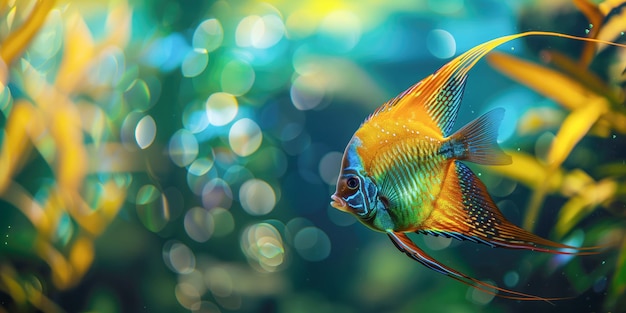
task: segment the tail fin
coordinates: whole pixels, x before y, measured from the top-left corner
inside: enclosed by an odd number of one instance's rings
[[[462,144],[464,148],[464,152],[459,159],[469,161],[480,164],[489,165],[504,165],[511,164],[512,161],[510,156],[504,153],[497,144],[498,129],[502,120],[504,113],[504,108],[497,108],[490,111],[469,123],[452,135],[451,139],[456,143]]]

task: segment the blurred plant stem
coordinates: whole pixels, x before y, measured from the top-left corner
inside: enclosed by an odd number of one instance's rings
[[[6,117],[3,140],[0,148],[0,198],[23,214],[34,229],[18,229],[21,234],[34,230],[31,257],[40,259],[49,267],[52,285],[59,290],[66,290],[79,284],[93,263],[95,256],[94,242],[114,219],[126,200],[126,192],[130,179],[118,179],[114,174],[132,170],[127,166],[102,166],[103,157],[119,151],[126,157],[133,170],[137,169],[134,154],[123,149],[113,136],[117,131],[106,127],[117,127],[99,106],[102,95],[85,79],[97,64],[99,49],[124,47],[128,41],[131,13],[127,3],[119,1],[109,7],[103,38],[96,42],[87,26],[79,7],[68,4],[61,10],[55,8],[56,1],[17,2],[13,8],[6,10],[8,2],[2,1],[0,9],[8,16],[13,14],[10,22],[15,29],[8,34],[0,47],[0,56],[9,69],[2,81],[3,92],[12,97],[11,90],[19,90],[19,96],[12,98],[12,105],[2,110]],[[34,284],[15,271],[10,263],[4,263],[0,283],[0,288],[9,295],[18,309],[26,308],[28,303],[42,312],[60,312],[60,308],[42,294],[47,288],[47,279]],[[33,163],[49,169],[51,173],[37,173],[37,177],[19,178]],[[55,72],[38,63],[37,55],[41,50],[49,54],[42,54],[60,65]],[[62,31],[44,35],[43,43],[34,40],[44,24]],[[23,19],[15,17],[15,11],[21,8],[32,8]],[[51,50],[47,40],[56,40],[59,50]],[[39,180],[46,182],[33,185],[27,182]],[[8,88],[6,83],[4,79],[13,84]],[[102,5],[93,1],[90,5]],[[19,67],[15,65],[20,58]]]
[[[598,208],[603,207],[610,213],[612,207],[626,207],[624,192],[626,173],[620,170],[607,171],[607,169],[623,167],[623,160],[610,160],[598,170],[583,165],[570,169],[563,165],[573,153],[576,147],[585,137],[596,136],[608,144],[615,145],[606,140],[615,140],[617,134],[626,136],[626,111],[624,107],[625,93],[616,83],[621,79],[602,79],[590,69],[596,56],[607,47],[591,42],[586,42],[582,52],[577,58],[571,59],[563,53],[552,51],[541,52],[542,58],[558,69],[526,61],[501,53],[494,53],[487,57],[491,65],[506,75],[553,101],[569,111],[560,121],[555,135],[551,139],[546,153],[533,155],[520,152],[508,152],[514,156],[514,166],[507,166],[493,170],[520,182],[531,188],[531,195],[523,222],[524,229],[532,230],[548,195],[557,193],[565,199],[564,205],[560,208],[554,234],[560,238],[565,237],[574,227]],[[626,25],[624,1],[606,1],[596,4],[586,0],[573,0],[574,5],[585,15],[589,23],[587,29],[588,37],[614,41],[623,35]],[[623,307],[623,296],[626,289],[626,241],[623,237],[623,225],[605,228],[597,235],[588,234],[588,239],[593,240],[604,246],[617,246],[620,251],[604,305],[607,310]],[[579,266],[566,272],[571,280],[576,280],[577,289],[581,291],[592,286],[600,279],[606,278],[610,271],[601,268],[582,276],[583,268]],[[529,132],[553,131],[544,126],[555,124],[548,121],[550,117],[544,115],[532,124],[525,124],[524,129],[526,136]],[[624,62],[616,58],[616,66],[622,66],[617,71],[623,75]],[[594,151],[594,156],[600,160],[600,155]],[[609,256],[603,263],[613,258]]]
[[[11,33],[7,37],[0,46],[0,58],[8,65],[12,63],[19,56],[32,40],[44,23],[48,14],[55,5],[56,1],[52,0],[38,0],[35,4],[30,16],[18,29]],[[0,4],[0,10],[7,6],[8,1],[2,1]]]

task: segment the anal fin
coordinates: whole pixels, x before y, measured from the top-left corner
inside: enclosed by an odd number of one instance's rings
[[[450,277],[467,285],[471,286],[489,294],[508,299],[528,301],[544,301],[548,302],[556,300],[562,300],[568,298],[545,298],[524,293],[510,290],[486,283],[469,276],[442,264],[428,255],[422,250],[416,246],[406,234],[388,231],[387,234],[398,249],[406,254],[413,259],[432,270]]]
[[[484,184],[479,179],[468,167],[459,161],[452,161],[448,169],[440,195],[432,214],[423,224],[418,232],[435,235],[442,235],[463,240],[468,240],[496,247],[531,250],[557,254],[581,255],[596,254],[601,247],[575,247],[555,242],[533,234],[509,222],[502,214],[489,195]]]

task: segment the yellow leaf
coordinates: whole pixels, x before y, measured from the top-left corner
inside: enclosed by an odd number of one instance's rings
[[[611,180],[604,180],[599,182],[595,185],[589,186],[579,191],[580,193],[569,200],[561,209],[555,229],[559,236],[563,236],[568,232],[586,216],[594,210],[597,206],[613,197],[617,189],[617,184]]]
[[[131,19],[132,13],[126,1],[111,1],[109,4],[109,14],[106,21],[106,28],[109,35],[107,37],[103,43],[105,45],[112,45],[122,47],[126,45],[130,37],[131,29]]]
[[[517,121],[517,133],[521,136],[537,133],[544,130],[557,128],[562,122],[566,114],[561,110],[557,108],[545,107],[534,107],[536,108],[531,108]]]
[[[528,86],[537,92],[553,100],[569,109],[574,109],[583,106],[593,94],[588,91],[583,85],[560,73],[553,70],[530,62],[524,61],[515,57],[501,53],[495,52],[487,56],[489,63],[495,68],[507,75],[523,84]]]
[[[8,80],[9,70],[7,66],[1,58],[0,61],[0,93],[2,92],[7,92],[5,91],[1,91],[6,87]]]
[[[588,0],[573,0],[574,5],[587,17],[589,24],[592,25],[588,35],[589,38],[596,38],[597,35],[602,26],[604,15],[594,3],[592,3]],[[595,50],[597,43],[593,42],[586,42],[581,56],[580,57],[579,63],[585,67],[587,67],[591,62],[594,56]]]
[[[598,7],[601,13],[605,16],[606,16],[614,10],[612,9],[617,9],[624,4],[624,0],[605,0],[598,4]]]
[[[36,308],[41,312],[52,313],[59,313],[66,312],[62,309],[42,292],[41,286],[37,284],[35,285],[29,282],[25,282],[24,288],[28,296],[29,302]]]
[[[5,264],[0,267],[0,289],[7,294],[10,295],[11,299],[19,305],[24,305],[27,299],[25,291],[15,277],[19,277],[18,276],[14,269]]]
[[[69,196],[74,206],[68,207],[68,211],[74,220],[79,225],[81,229],[93,236],[97,236],[108,226],[109,220],[102,217],[102,213],[89,206],[79,194],[70,190],[67,190]]]
[[[577,81],[588,90],[594,94],[603,96],[610,100],[611,104],[614,105],[614,109],[619,110],[624,106],[622,104],[623,94],[620,89],[608,86],[606,82],[596,74],[581,66],[564,54],[556,51],[546,51],[541,54],[551,61],[550,62],[572,80]]]
[[[595,182],[587,173],[580,169],[574,169],[565,175],[561,187],[561,193],[567,197],[571,197],[581,193],[584,190],[590,186],[594,186]]]
[[[617,303],[623,303],[623,298],[626,291],[626,240],[622,240],[621,247],[617,250],[619,250],[619,254],[618,259],[615,266],[615,272],[611,278],[611,283],[610,287],[608,291],[607,303],[611,303],[617,310]]]
[[[58,148],[58,159],[56,168],[57,180],[60,188],[66,188],[70,190],[79,190],[86,174],[87,166],[87,156],[83,141],[82,129],[80,117],[75,107],[67,103],[63,103],[58,103],[60,107],[51,119],[51,131]],[[59,102],[63,100],[58,99]]]
[[[575,225],[580,221],[581,216],[581,212],[585,210],[588,205],[581,196],[577,196],[571,198],[562,206],[555,226],[555,230],[558,237],[562,237]]]
[[[40,239],[37,240],[35,249],[41,259],[45,260],[50,267],[51,268],[53,285],[60,289],[68,289],[72,284],[72,270],[65,257],[48,242]]]
[[[602,40],[611,41],[618,39],[626,29],[626,10],[623,9],[609,19],[600,30],[597,37]],[[604,44],[598,44],[599,48],[598,50],[600,51],[606,48],[608,46]]]
[[[552,175],[548,175],[548,172],[546,166],[542,164],[534,157],[527,154],[514,151],[506,151],[506,153],[512,157],[512,163],[508,165],[488,167],[487,170],[495,172],[518,181],[532,189],[536,189],[546,183],[549,192],[553,192],[557,190],[561,184],[563,178],[563,174],[561,170],[557,170]]]
[[[117,213],[121,208],[125,200],[126,195],[125,188],[122,188],[116,185],[113,181],[108,181],[104,186],[104,194],[107,196],[102,199],[101,207],[99,208],[102,212],[103,216],[110,221],[117,215]]]
[[[31,146],[31,138],[38,138],[43,131],[43,122],[40,114],[34,107],[24,100],[17,100],[9,115],[7,123],[5,127],[5,134],[0,153],[0,193],[2,193],[9,184],[15,173],[20,170],[28,156]]]
[[[559,167],[582,137],[585,136],[591,127],[604,113],[608,112],[608,104],[605,98],[596,97],[586,105],[576,109],[567,116],[552,143],[547,159],[548,164],[553,167]]]
[[[88,237],[82,236],[77,238],[72,246],[71,250],[69,254],[69,260],[74,272],[74,279],[78,280],[82,277],[92,264],[94,257],[94,250],[93,243]]]
[[[55,5],[55,0],[45,0],[43,1],[37,1],[36,5],[28,18],[21,27],[7,36],[7,37],[0,46],[0,58],[7,64],[11,64],[15,59],[26,47],[44,23],[49,12]]]
[[[51,224],[44,210],[28,193],[23,187],[13,182],[6,188],[6,192],[2,194],[2,199],[19,209],[24,214],[37,230],[40,233],[51,233]]]
[[[84,76],[87,64],[93,60],[94,56],[94,43],[89,29],[80,14],[74,12],[67,20],[65,24],[65,43],[63,57],[56,80],[56,85],[62,93],[70,93],[81,80]]]

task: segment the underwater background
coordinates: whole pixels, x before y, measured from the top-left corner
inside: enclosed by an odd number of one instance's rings
[[[541,236],[572,245],[607,246],[599,255],[571,257],[502,249],[437,237],[411,235],[417,244],[445,264],[491,284],[543,297],[573,297],[551,303],[501,299],[467,286],[428,269],[399,252],[384,234],[371,231],[351,216],[330,207],[344,147],[358,126],[374,109],[464,51],[493,38],[529,30],[552,31],[625,43],[626,5],[620,1],[507,1],[485,0],[357,1],[305,0],[171,1],[159,0],[61,1],[8,0],[0,1],[0,235],[0,312],[529,312],[626,312],[626,126],[625,89],[626,49],[551,37],[528,37],[504,44],[471,69],[455,130],[496,106],[507,109],[498,140],[513,159],[513,165],[493,167],[473,166],[507,219]]]

